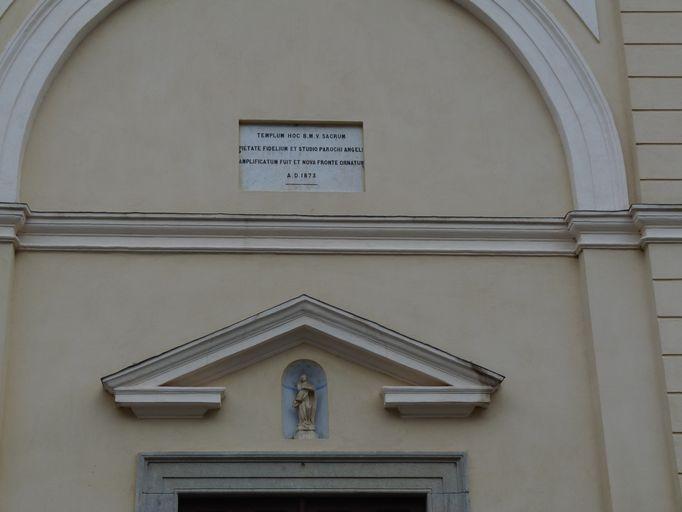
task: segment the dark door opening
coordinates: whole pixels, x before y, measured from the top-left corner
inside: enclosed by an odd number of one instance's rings
[[[426,497],[411,495],[364,495],[360,494],[350,495],[294,496],[290,495],[250,496],[240,496],[213,494],[180,494],[179,499],[179,512],[426,512]]]

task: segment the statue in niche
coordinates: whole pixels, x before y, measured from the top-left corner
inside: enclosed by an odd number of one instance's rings
[[[317,439],[315,420],[317,405],[317,400],[315,392],[315,388],[308,380],[307,376],[304,372],[299,378],[297,384],[297,393],[292,405],[298,412],[298,423],[295,435],[295,439]]]
[[[282,372],[281,389],[282,431],[284,439],[305,440],[327,439],[329,435],[329,408],[327,378],[323,368],[317,362],[307,359],[300,359],[290,363]]]

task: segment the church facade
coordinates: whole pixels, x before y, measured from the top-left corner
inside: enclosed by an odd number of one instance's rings
[[[0,0],[0,511],[271,512],[460,512],[495,511],[673,512],[681,510],[682,446],[682,3],[667,0]]]

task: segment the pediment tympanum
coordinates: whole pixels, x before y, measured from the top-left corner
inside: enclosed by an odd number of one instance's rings
[[[477,407],[487,407],[504,377],[494,372],[429,345],[400,334],[383,326],[305,295],[302,295],[225,328],[104,377],[102,383],[106,391],[113,395],[117,406],[130,408],[139,418],[181,418],[202,417],[208,410],[220,408],[226,390],[222,387],[205,387],[206,383],[302,344],[312,345],[355,363],[398,379],[406,385],[382,387],[383,407],[397,410],[404,417],[467,417]]]

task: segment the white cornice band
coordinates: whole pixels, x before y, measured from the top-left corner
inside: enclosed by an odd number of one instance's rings
[[[641,247],[639,231],[632,218],[632,210],[625,212],[585,212],[577,211],[568,213],[565,218],[567,228],[574,238],[575,242],[575,253],[579,254],[584,248],[636,249]]]
[[[213,253],[358,254],[494,255],[527,256],[575,256],[587,248],[640,249],[651,243],[682,243],[682,206],[636,205],[624,212],[571,212],[563,218],[406,217],[189,214],[109,213],[32,212],[27,205],[18,203],[0,203],[0,241],[13,243],[18,251]]]
[[[653,243],[682,243],[682,205],[642,205],[632,210],[632,215],[633,221],[640,231],[640,242],[642,246]]]
[[[546,101],[560,133],[569,165],[575,209],[587,210],[614,211],[628,208],[627,182],[622,149],[611,110],[592,72],[572,40],[540,0],[453,0],[488,26],[508,45],[533,78]],[[0,56],[0,201],[18,202],[23,153],[38,106],[51,81],[77,44],[103,19],[127,0],[39,0],[38,4]]]
[[[301,295],[229,326],[121,370],[102,379],[103,388],[113,396],[118,407],[129,407],[139,418],[201,418],[208,410],[220,408],[225,389],[220,387],[196,387],[217,379],[302,344],[318,347],[347,360],[403,382],[403,386],[384,386],[382,392],[385,409],[398,409],[401,415],[412,417],[467,417],[478,407],[486,408],[504,379],[500,374],[392,330],[369,320],[306,295]]]

